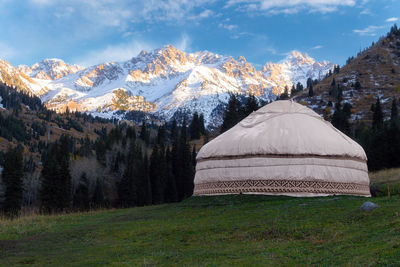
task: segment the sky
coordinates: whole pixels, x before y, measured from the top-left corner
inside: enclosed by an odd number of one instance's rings
[[[283,60],[292,49],[307,53],[318,61],[326,60],[343,65],[348,57],[355,55],[387,32],[394,23],[399,23],[400,13],[400,0],[230,0],[226,1],[206,0],[147,0],[141,1],[121,0],[0,0],[0,59],[5,59],[15,66],[20,64],[31,65],[46,58],[59,58],[68,63],[88,66],[104,62],[128,60],[144,50],[148,51],[170,44],[186,52],[206,51],[236,57],[243,56],[259,70],[266,62]]]

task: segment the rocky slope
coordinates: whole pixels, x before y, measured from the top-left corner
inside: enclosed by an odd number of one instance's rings
[[[204,114],[206,123],[210,126],[218,126],[222,119],[222,108],[229,98],[229,93],[236,93],[241,95],[252,94],[263,100],[270,101],[283,92],[285,86],[290,87],[298,82],[305,84],[308,77],[314,79],[326,74],[333,67],[333,63],[323,62],[316,62],[307,55],[294,51],[283,62],[266,64],[262,70],[256,70],[243,56],[236,59],[229,56],[223,56],[206,51],[194,53],[185,53],[170,45],[150,52],[143,51],[137,56],[125,62],[104,63],[86,68],[69,65],[60,60],[51,59],[35,64],[31,67],[23,66],[15,68],[10,65],[3,72],[0,68],[0,73],[13,73],[15,79],[9,83],[39,96],[45,102],[47,107],[62,112],[68,108],[72,110],[85,111],[105,117],[117,116],[117,110],[150,112],[166,120],[176,116],[197,111]]]
[[[56,80],[68,75],[76,72],[84,68],[76,65],[69,65],[63,61],[59,59],[46,59],[29,67],[25,65],[19,65],[17,69],[30,77],[45,80]]]
[[[292,51],[285,59],[278,63],[269,63],[265,64],[261,71],[265,77],[269,80],[274,83],[273,92],[275,94],[280,94],[284,92],[285,86],[288,86],[290,92],[291,87],[299,82],[304,86],[305,86],[308,78],[320,80],[325,77],[328,72],[334,68],[334,64],[330,62],[325,61],[317,62],[307,54],[304,54],[297,51]]]
[[[392,28],[391,32],[374,43],[368,48],[361,52],[354,58],[349,58],[348,63],[337,72],[319,82],[314,88],[314,97],[308,97],[308,91],[304,91],[296,100],[312,107],[318,112],[327,116],[332,115],[334,110],[333,106],[337,101],[337,91],[333,87],[340,88],[343,93],[343,102],[348,102],[353,106],[352,113],[352,120],[356,121],[359,120],[368,121],[372,119],[371,105],[376,102],[378,96],[383,104],[383,110],[386,116],[390,116],[390,111],[392,99],[400,97],[400,32],[397,28]],[[334,79],[335,86],[331,86]],[[329,102],[333,103],[332,107]]]

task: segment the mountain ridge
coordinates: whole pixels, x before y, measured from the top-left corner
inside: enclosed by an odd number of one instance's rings
[[[46,59],[29,67],[25,66],[19,66],[12,71],[16,77],[27,77],[18,82],[24,90],[40,97],[47,107],[62,113],[67,109],[94,113],[98,116],[123,118],[115,111],[122,110],[129,111],[134,110],[154,113],[164,120],[169,120],[178,114],[192,113],[196,111],[204,114],[206,124],[213,126],[219,126],[222,122],[221,106],[227,103],[230,93],[242,95],[252,94],[265,101],[271,101],[284,91],[286,87],[290,88],[299,82],[305,85],[307,78],[313,78],[326,73],[333,68],[334,64],[327,62],[316,62],[306,54],[294,50],[287,58],[279,63],[268,63],[259,71],[242,56],[235,59],[231,56],[215,54],[208,51],[203,51],[192,53],[187,53],[172,46],[168,45],[148,52],[143,50],[136,56],[126,61],[120,62],[108,62],[84,68],[74,65],[70,65],[59,59]]]

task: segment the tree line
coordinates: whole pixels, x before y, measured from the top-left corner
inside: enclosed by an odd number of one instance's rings
[[[143,123],[138,134],[134,126],[130,126],[124,123],[116,126],[109,131],[105,130],[95,143],[88,138],[81,140],[79,148],[76,148],[76,139],[63,134],[57,142],[49,144],[42,154],[43,166],[40,177],[41,184],[38,199],[41,213],[54,213],[110,207],[128,207],[175,202],[180,201],[192,195],[194,186],[196,147],[189,144],[189,139],[199,139],[205,132],[203,116],[196,113],[188,127],[186,118],[179,127],[175,119],[170,125],[163,124],[157,127]],[[5,214],[14,216],[20,213],[22,202],[24,166],[23,149],[20,145],[16,148],[11,148],[4,154],[2,178],[5,188],[4,199],[2,207]],[[82,158],[95,158],[98,165],[107,175],[97,177],[94,181],[89,179],[91,170],[86,167],[80,174],[79,180],[73,180],[71,174],[71,165]]]

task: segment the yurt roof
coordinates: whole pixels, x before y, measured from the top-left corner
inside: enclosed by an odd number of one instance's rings
[[[353,140],[335,128],[314,111],[302,105],[289,100],[282,100],[273,102],[254,112],[228,131],[222,134],[202,147],[197,157],[198,160],[209,158],[265,155],[292,156],[328,156],[344,158],[355,158],[365,161],[366,157],[365,153],[361,146]]]

